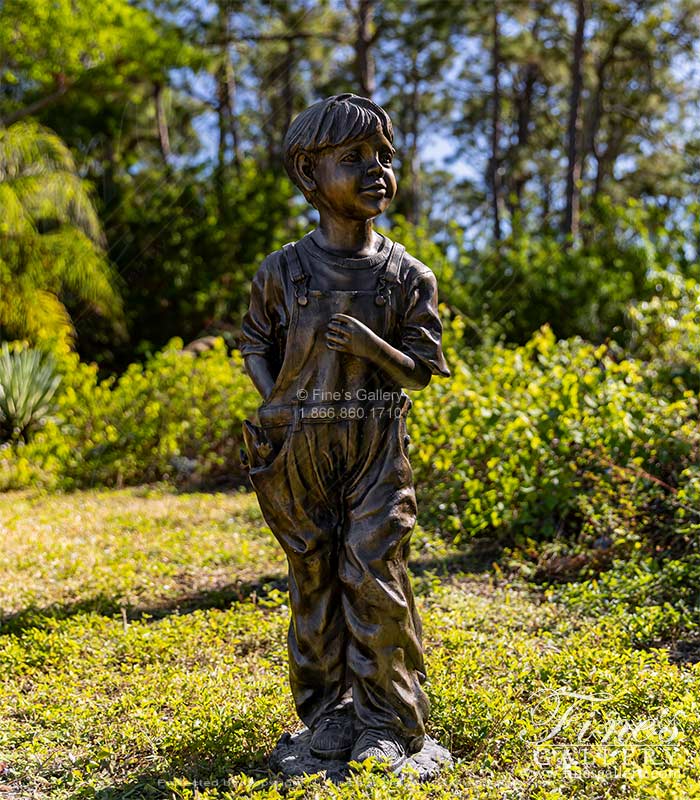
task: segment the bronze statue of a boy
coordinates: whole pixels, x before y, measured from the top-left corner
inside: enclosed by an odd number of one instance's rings
[[[363,760],[373,755],[397,769],[422,747],[429,702],[421,686],[425,679],[420,625],[407,572],[409,541],[416,517],[416,502],[407,448],[406,418],[411,402],[401,388],[422,389],[434,375],[450,375],[442,351],[436,279],[428,267],[406,253],[404,247],[373,231],[373,219],[386,210],[396,191],[392,124],[385,111],[369,99],[342,93],[311,106],[293,120],[285,140],[285,165],[291,178],[321,215],[318,229],[266,257],[253,280],[249,308],[243,323],[241,348],[247,371],[264,401],[259,410],[259,426],[246,422],[244,428],[250,475],[264,517],[288,557],[291,622],[288,640],[290,682],[298,714],[311,731],[311,752],[318,758]]]

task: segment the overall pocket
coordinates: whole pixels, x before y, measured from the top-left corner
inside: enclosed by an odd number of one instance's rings
[[[292,430],[292,425],[267,430],[247,420],[243,424],[243,436],[249,471],[251,477],[270,470],[284,459],[284,455],[288,448]]]

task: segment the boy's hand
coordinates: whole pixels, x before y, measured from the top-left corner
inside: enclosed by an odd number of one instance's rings
[[[361,357],[374,359],[381,350],[383,340],[364,324],[354,317],[337,312],[331,319],[326,335],[327,346],[331,349]]]
[[[357,319],[348,315],[337,313],[332,316],[326,335],[326,343],[330,349],[369,359],[382,370],[392,380],[399,385],[411,389],[422,389],[429,383],[431,374],[429,368],[419,362],[414,361],[410,356],[398,350]]]

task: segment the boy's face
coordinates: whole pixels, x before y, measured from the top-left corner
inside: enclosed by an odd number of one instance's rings
[[[335,216],[359,220],[366,220],[376,217],[387,209],[396,192],[396,179],[392,167],[393,147],[382,133],[374,133],[365,139],[323,150],[316,158],[313,170],[313,178],[315,185],[315,204],[320,213],[331,212]]]

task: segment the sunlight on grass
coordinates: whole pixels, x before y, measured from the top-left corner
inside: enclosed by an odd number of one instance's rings
[[[289,617],[284,590],[284,560],[260,518],[254,498],[246,495],[175,495],[159,489],[57,495],[6,494],[0,501],[2,603],[5,633],[0,639],[0,762],[7,765],[0,778],[16,796],[66,800],[134,798],[391,798],[533,798],[700,797],[698,746],[700,742],[700,667],[671,665],[665,652],[634,650],[621,619],[578,617],[521,585],[498,584],[493,575],[456,571],[438,578],[439,564],[452,558],[423,531],[416,532],[418,600],[423,618],[432,707],[431,732],[456,754],[457,767],[430,786],[404,785],[377,769],[362,769],[340,786],[309,780],[283,787],[266,770],[266,759],[280,734],[298,725],[286,681],[286,633]]]

